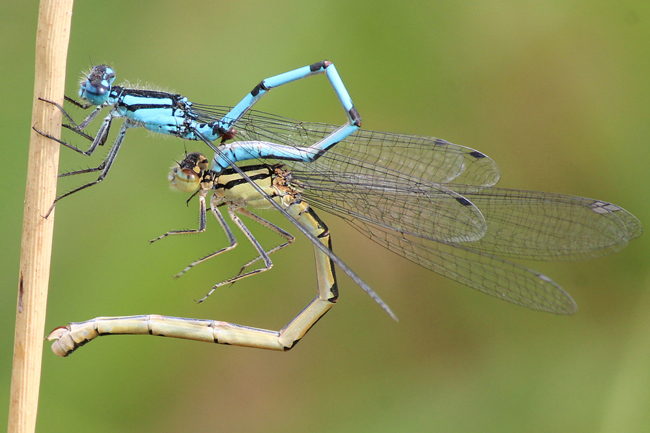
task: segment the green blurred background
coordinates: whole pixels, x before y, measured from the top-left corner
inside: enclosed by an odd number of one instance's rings
[[[573,295],[581,309],[575,317],[562,317],[530,311],[475,292],[407,262],[367,241],[340,220],[320,212],[333,233],[334,250],[384,298],[401,319],[396,324],[340,271],[341,301],[291,353],[281,353],[148,337],[103,337],[65,359],[55,357],[46,343],[37,431],[356,432],[436,431],[445,432],[644,432],[650,429],[650,304],[647,265],[650,241],[647,234],[619,254],[589,262],[528,264],[552,277]],[[67,75],[67,94],[75,95],[80,72],[105,61],[117,70],[117,82],[148,83],[183,94],[197,102],[233,105],[263,78],[324,59],[333,59],[368,129],[436,136],[483,151],[500,164],[503,187],[544,190],[602,199],[620,204],[648,224],[650,108],[650,2],[639,0],[349,2],[345,1],[124,1],[77,1],[74,12]],[[226,241],[213,219],[206,234],[168,239],[150,246],[147,241],[169,230],[196,226],[196,202],[187,209],[184,195],[168,191],[167,168],[187,150],[205,150],[204,146],[132,130],[107,181],[64,201],[57,207],[47,329],[104,315],[158,314],[217,319],[278,330],[314,297],[315,283],[311,246],[303,239],[275,256],[273,271],[220,290],[201,306],[192,302],[254,255],[247,246],[200,266],[177,281],[170,276]],[[1,2],[0,7],[0,80],[3,84],[0,233],[2,241],[0,309],[0,395],[3,408],[8,406],[25,173],[31,117],[37,2]],[[310,121],[342,122],[340,107],[323,77],[306,80],[273,92],[256,108]],[[97,164],[105,150],[91,160],[62,148],[62,172]],[[60,182],[60,193],[80,184],[79,178]],[[267,245],[277,240],[265,230],[254,230]],[[292,229],[271,212],[268,218]],[[0,425],[6,422],[7,409],[0,411]]]

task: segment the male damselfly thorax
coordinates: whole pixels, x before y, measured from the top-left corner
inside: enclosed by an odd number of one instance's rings
[[[101,172],[97,180],[86,183],[56,198],[45,218],[49,215],[58,200],[97,184],[105,179],[123,142],[128,129],[143,127],[152,132],[174,136],[185,140],[202,141],[212,150],[219,154],[217,147],[233,139],[244,129],[249,141],[256,141],[262,145],[249,149],[237,149],[229,151],[218,160],[222,168],[244,160],[272,158],[298,160],[310,162],[357,131],[361,125],[361,119],[333,63],[329,61],[322,61],[267,78],[258,83],[235,107],[199,104],[191,103],[186,96],[155,90],[114,86],[115,71],[107,65],[100,65],[93,68],[81,82],[79,92],[81,102],[65,96],[66,101],[82,109],[95,108],[82,122],[76,123],[63,107],[54,101],[40,100],[55,105],[70,123],[62,125],[92,143],[87,151],[32,126],[35,131],[85,156],[91,156],[99,146],[103,146],[106,142],[114,119],[122,119],[123,123],[104,161],[96,167],[64,173],[60,177],[96,172]],[[322,74],[326,75],[345,112],[347,122],[339,127],[328,125],[318,125],[314,131],[310,131],[303,122],[283,120],[277,116],[259,115],[249,112],[254,104],[272,89],[309,77]],[[106,107],[110,107],[94,137],[84,130]],[[309,143],[298,140],[293,136],[308,132]],[[254,137],[261,132],[264,136]],[[267,123],[271,118],[272,126]]]

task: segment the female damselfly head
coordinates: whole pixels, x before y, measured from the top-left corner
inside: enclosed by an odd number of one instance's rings
[[[202,153],[194,152],[187,155],[182,161],[177,163],[177,166],[172,167],[171,171],[168,176],[168,180],[173,187],[183,192],[193,192],[197,190],[203,180],[205,172],[210,167],[210,161]]]
[[[79,96],[94,105],[101,105],[109,99],[112,84],[115,79],[115,73],[113,69],[106,65],[98,65],[93,68],[86,78],[81,81],[80,85]]]

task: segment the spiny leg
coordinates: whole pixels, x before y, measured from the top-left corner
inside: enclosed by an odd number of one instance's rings
[[[281,228],[275,225],[261,217],[245,209],[240,209],[239,212],[261,225],[266,227],[287,240],[283,243],[267,251],[266,254],[269,255],[278,251],[290,245],[295,241],[295,237]],[[263,259],[261,255],[242,266],[242,267],[237,275],[241,275],[244,271],[247,268],[261,259]]]
[[[329,258],[331,263],[335,264],[339,267],[397,322],[397,317],[383,300],[360,277],[325,245],[319,242],[317,238],[312,234],[310,230],[300,223],[284,208],[278,203],[266,197],[267,201],[280,212],[309,239],[318,250]],[[233,152],[226,152],[219,148],[214,147],[215,152],[215,156],[213,160],[214,165],[218,164],[220,160],[231,167],[236,172],[264,197],[266,193],[259,184],[258,185],[239,167],[234,163],[232,158]],[[195,131],[200,138],[207,144],[211,144],[200,132]]]
[[[199,229],[193,229],[175,230],[169,231],[158,237],[154,239],[150,240],[150,244],[171,235],[203,233],[206,229],[207,222],[206,219],[206,209],[205,198],[209,190],[201,189],[199,192],[199,206],[200,210],[199,215]],[[236,242],[232,236],[232,232],[230,232],[229,236],[231,243],[231,245]],[[219,216],[215,215],[216,218],[221,222],[222,218],[219,213]],[[224,230],[228,235],[228,231]],[[224,226],[222,223],[222,229]]]
[[[67,118],[70,123],[71,124],[67,126],[71,129],[77,130],[79,131],[85,129],[86,126],[91,123],[98,114],[105,106],[104,104],[96,106],[90,103],[82,104],[71,98],[65,95],[65,100],[80,108],[85,110],[91,107],[96,107],[81,123],[77,125],[76,123],[67,111],[62,106],[55,102],[42,98],[38,98],[39,100],[53,105],[59,109],[63,115]]]
[[[273,264],[268,255],[253,235],[245,225],[241,219],[237,216],[235,212],[239,212],[244,214],[241,209],[234,206],[228,206],[228,212],[230,217],[233,221],[251,243],[256,250],[258,254],[264,262],[264,267],[238,275],[216,284],[212,288],[205,296],[197,301],[199,304],[210,296],[217,288],[227,284],[232,283],[246,277],[266,271],[272,268]],[[177,275],[177,277],[186,272],[194,266],[214,256],[213,254],[191,264],[187,268]],[[213,210],[218,213],[212,206]]]
[[[229,240],[229,245],[197,260],[193,262],[173,277],[178,278],[195,266],[221,254],[231,250],[237,246],[237,241],[231,229],[230,229],[222,215],[215,206],[211,206],[211,209],[215,217],[219,223],[222,229],[226,234]],[[150,242],[160,239],[168,234],[198,233],[205,230],[205,203],[202,203],[202,209],[203,215],[199,218],[202,220],[200,230],[192,230],[168,232],[168,233]],[[198,302],[202,302],[207,296],[202,299]]]
[[[105,166],[105,162],[102,162],[99,166],[95,167],[90,167],[85,169],[77,170],[69,172],[59,174],[58,176],[59,178],[73,176],[81,174],[84,174],[91,173],[104,170]]]
[[[272,265],[269,255],[293,243],[295,238],[289,233],[245,209],[229,207],[228,211],[232,220],[252,244],[258,253],[258,257],[243,266],[235,277],[230,278],[215,285],[206,296],[196,302],[202,302],[216,290],[217,288],[227,284],[231,284],[241,279],[270,269]],[[265,252],[259,243],[237,215],[233,212],[237,212],[272,230],[288,241]],[[230,242],[229,246],[212,253],[193,262],[173,277],[178,278],[195,266],[234,248],[237,244],[234,236],[218,209],[217,201],[213,201],[211,208],[212,211],[229,238]],[[176,234],[197,233],[205,230],[205,205],[203,201],[201,208],[201,226],[199,230],[182,230],[169,232],[151,241],[153,242],[171,234]],[[261,259],[264,260],[265,267],[245,273],[242,272],[249,266]]]
[[[279,331],[274,331],[248,327],[220,321],[183,318],[155,315],[115,317],[101,317],[84,322],[72,323],[66,327],[55,328],[47,337],[50,341],[55,340],[51,347],[57,356],[67,356],[79,347],[99,336],[120,334],[154,335],[240,346],[285,351],[291,349],[326,312],[333,306],[337,299],[338,292],[333,265],[329,257],[317,248],[315,248],[318,296],[287,325]],[[306,203],[298,202],[291,205],[288,210],[306,229],[320,240],[327,248],[331,248],[330,234],[326,226]]]
[[[113,117],[110,115],[104,119],[96,137],[93,137],[78,129],[76,125],[74,127],[69,125],[61,125],[86,139],[92,142],[87,152],[51,135],[40,131],[34,126],[32,129],[39,134],[71,149],[85,156],[91,156],[98,146],[103,146],[107,139],[112,121]],[[104,170],[107,161],[103,161],[98,167],[96,167],[59,174],[58,177],[64,177]],[[61,109],[56,103],[55,105]]]
[[[110,129],[110,124],[113,118],[110,114],[105,118],[96,138],[94,138],[83,131],[97,116],[104,107],[104,105],[97,106],[84,121],[77,125],[67,111],[57,103],[46,99],[38,98],[42,101],[53,105],[59,109],[63,115],[67,118],[70,124],[61,125],[64,127],[89,140],[92,144],[88,150],[84,151],[64,141],[50,135],[44,133],[33,127],[36,132],[61,144],[77,152],[86,156],[91,156],[98,145],[103,145]],[[86,109],[94,105],[91,104],[83,105],[68,97],[65,97],[67,101],[71,102],[81,108]]]
[[[152,243],[169,235],[201,233],[206,230],[206,213],[205,198],[215,187],[217,174],[209,170],[209,161],[204,155],[197,153],[191,153],[182,161],[178,163],[178,167],[173,168],[169,178],[173,186],[182,191],[190,192],[199,188],[193,195],[199,194],[200,213],[199,217],[200,225],[199,229],[180,230],[170,231],[150,241]],[[285,238],[285,242],[265,252],[267,256],[291,244],[295,238],[289,233],[277,226],[245,209],[237,206],[236,211]],[[235,246],[235,241],[217,208],[226,204],[221,194],[213,194],[211,200],[211,209],[222,226],[223,230],[227,232],[231,242],[231,248]],[[191,264],[175,276],[179,277],[197,264],[226,251],[220,250]],[[260,255],[243,266],[238,273],[237,277],[241,276],[246,268],[252,265],[263,257]],[[243,187],[235,185],[231,185],[223,189],[236,190]],[[270,173],[266,173],[266,177],[270,177]],[[235,280],[230,280],[232,285]],[[231,207],[228,212],[235,208]]]
[[[77,125],[65,109],[55,102],[39,98],[44,102],[55,105],[70,122],[72,124],[63,126],[69,129],[92,142],[88,150],[85,151],[53,136],[39,131],[35,126],[31,127],[38,133],[85,156],[91,156],[98,147],[104,145],[108,137],[112,121],[114,117],[112,112],[105,117],[95,137],[94,138],[83,131],[96,117],[105,106],[104,104],[97,106],[81,123]],[[97,167],[65,173],[58,176],[62,177],[93,172],[102,171],[97,180],[86,184],[56,198],[51,207],[45,216],[46,219],[49,216],[57,202],[61,199],[98,183],[104,179],[110,169],[118,151],[122,143],[127,129],[132,126],[128,121],[125,121],[112,147],[104,161]],[[92,106],[91,104],[81,104],[66,96],[67,101],[71,102],[81,108],[86,109]]]
[[[93,137],[80,130],[78,130],[69,125],[63,125],[61,126],[72,131],[86,139],[92,142],[88,150],[85,151],[60,139],[41,131],[34,126],[32,128],[35,132],[85,156],[91,156],[98,146],[104,145],[112,122],[112,116],[107,116],[104,120],[96,137]]]
[[[64,194],[56,198],[48,212],[44,217],[47,218],[50,214],[59,200],[89,187],[97,184],[104,180],[110,169],[120,148],[127,130],[131,126],[128,121],[125,121],[120,130],[113,145],[110,150],[107,156],[97,170],[88,170],[91,171],[97,171],[101,168],[102,172],[97,180],[87,183]],[[107,135],[110,127],[110,122],[108,122],[107,129],[100,136],[101,129],[98,133],[95,142],[103,135]]]

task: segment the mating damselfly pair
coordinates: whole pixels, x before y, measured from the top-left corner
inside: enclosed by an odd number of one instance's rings
[[[233,108],[196,104],[178,94],[113,86],[115,72],[105,64],[96,67],[83,79],[79,93],[82,103],[66,98],[81,108],[97,107],[78,126],[63,108],[59,107],[71,123],[66,127],[93,142],[87,151],[50,136],[62,144],[87,156],[106,142],[113,119],[121,117],[125,120],[105,160],[97,167],[60,176],[101,171],[99,178],[57,198],[57,200],[100,182],[108,174],[129,128],[139,127],[189,140],[203,141],[215,153],[211,161],[197,153],[190,153],[174,170],[169,179],[184,191],[198,192],[200,215],[199,229],[171,231],[155,240],[170,234],[200,232],[206,229],[206,198],[215,217],[228,236],[230,244],[183,270],[233,248],[237,243],[218,207],[225,207],[231,219],[254,246],[259,257],[242,267],[236,276],[214,286],[207,296],[217,287],[271,268],[270,254],[290,244],[294,236],[248,210],[274,207],[311,240],[316,252],[318,296],[281,331],[272,331],[215,321],[153,315],[120,317],[103,317],[55,329],[50,335],[55,353],[65,356],[96,336],[110,334],[150,334],[288,351],[335,302],[339,294],[333,265],[337,265],[392,316],[396,317],[378,295],[332,252],[329,230],[313,209],[321,209],[341,217],[373,241],[419,265],[485,293],[528,308],[560,314],[573,314],[577,306],[568,294],[548,277],[509,260],[570,260],[594,258],[620,250],[642,233],[641,223],[631,214],[613,203],[561,194],[493,188],[499,179],[499,167],[483,153],[436,138],[360,130],[361,119],[332,62],[324,61],[263,80]],[[250,109],[268,90],[318,73],[327,76],[344,109],[348,121],[341,126],[302,122]],[[283,236],[286,242],[265,252],[238,215],[243,215]],[[111,107],[94,138],[86,133],[85,129],[105,107]],[[261,259],[263,267],[248,271],[248,267]]]

